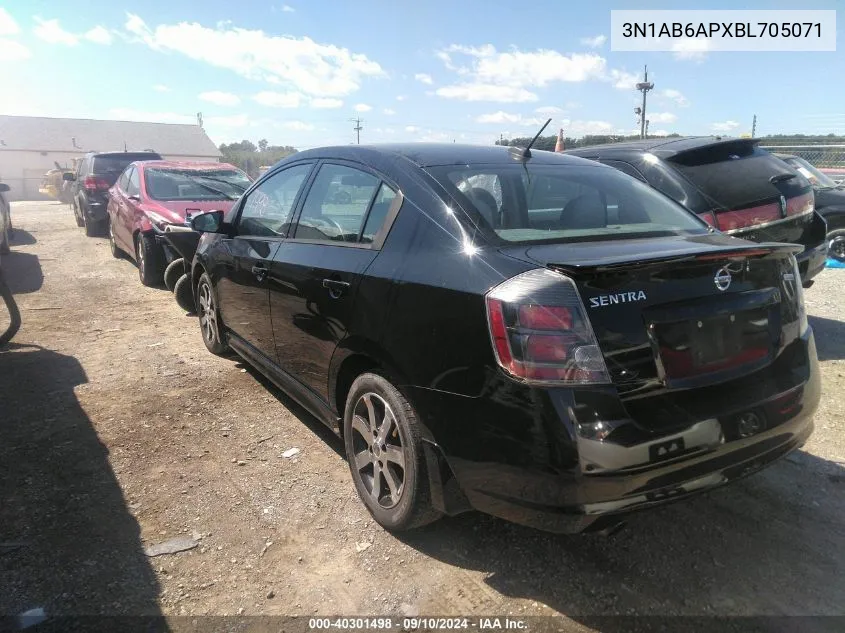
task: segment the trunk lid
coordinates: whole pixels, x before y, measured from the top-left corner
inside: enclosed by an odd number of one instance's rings
[[[613,381],[623,397],[663,390],[681,390],[715,384],[746,374],[773,361],[782,348],[798,336],[798,291],[792,255],[802,247],[788,244],[756,244],[719,234],[700,236],[539,245],[503,248],[504,253],[563,273],[574,280]]]

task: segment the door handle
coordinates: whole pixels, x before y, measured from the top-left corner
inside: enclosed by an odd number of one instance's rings
[[[337,279],[327,278],[322,281],[323,287],[329,290],[329,295],[333,298],[339,298],[343,293],[350,286],[349,282],[344,281]]]
[[[266,276],[268,272],[268,267],[261,265],[255,265],[251,268],[252,272],[258,280],[258,281],[262,281]]]

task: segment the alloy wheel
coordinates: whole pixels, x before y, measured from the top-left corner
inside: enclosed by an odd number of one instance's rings
[[[354,469],[364,486],[372,502],[387,510],[394,507],[401,501],[405,482],[405,451],[399,426],[390,407],[382,397],[371,391],[361,396],[354,406],[352,424],[352,441],[354,456]]]
[[[217,325],[216,308],[210,285],[204,282],[199,287],[200,322],[203,335],[207,342],[211,344],[219,342],[217,330]]]
[[[145,279],[145,263],[144,246],[142,242],[143,237],[142,239],[139,235],[137,242],[137,264],[139,272],[140,277],[142,281]]]
[[[845,261],[845,236],[840,235],[831,240],[828,246],[829,253],[834,258],[840,261]]]

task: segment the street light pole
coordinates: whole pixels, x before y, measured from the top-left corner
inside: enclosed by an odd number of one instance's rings
[[[644,81],[636,84],[636,89],[642,92],[643,97],[642,100],[642,105],[640,115],[640,134],[642,139],[646,138],[646,112],[647,92],[654,88],[654,83],[648,82],[647,67],[645,65],[644,74]]]

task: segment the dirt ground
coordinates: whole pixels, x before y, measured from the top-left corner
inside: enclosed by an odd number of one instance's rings
[[[805,294],[822,364],[824,393],[813,436],[802,451],[733,486],[635,518],[626,529],[612,537],[550,535],[474,513],[443,520],[415,533],[396,537],[376,526],[358,500],[337,438],[244,364],[206,353],[195,318],[183,314],[167,290],[142,287],[132,262],[112,258],[105,238],[86,238],[65,205],[14,202],[11,215],[18,230],[11,255],[4,260],[23,315],[22,328],[0,363],[0,616],[42,606],[48,614],[293,614],[560,615],[559,630],[613,629],[592,616],[614,614],[776,615],[845,614],[845,292],[845,270],[826,270]],[[146,557],[144,548],[178,536],[197,538],[199,547],[178,554]],[[294,458],[281,457],[291,447],[301,449]]]

